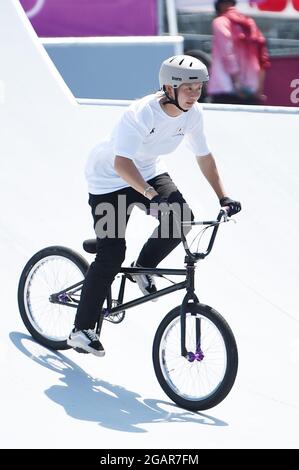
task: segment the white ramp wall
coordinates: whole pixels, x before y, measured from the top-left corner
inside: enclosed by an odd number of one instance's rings
[[[297,285],[299,276],[298,221],[299,205],[298,112],[285,110],[226,109],[208,108],[205,112],[206,132],[229,193],[242,201],[243,211],[235,218],[239,223],[222,225],[213,252],[198,270],[196,287],[200,300],[217,308],[230,323],[236,337],[240,354],[240,366],[236,383],[228,397],[218,407],[201,414],[194,414],[174,407],[158,386],[151,363],[151,346],[154,333],[163,315],[181,301],[182,294],[178,293],[128,313],[125,321],[119,326],[104,324],[103,341],[108,354],[102,359],[79,355],[73,351],[55,354],[31,341],[20,319],[16,299],[18,279],[25,262],[38,249],[51,244],[63,244],[79,251],[82,239],[92,236],[91,218],[89,214],[83,168],[88,150],[110,130],[124,107],[112,105],[77,105],[44,51],[17,1],[10,0],[0,3],[0,98],[0,200],[1,318],[0,345],[1,389],[0,412],[2,423],[0,447],[51,448],[137,448],[298,447],[297,424],[299,417],[299,334]],[[199,218],[214,216],[218,210],[218,202],[197,168],[194,159],[185,146],[165,158],[172,175]],[[137,211],[128,233],[127,263],[133,260],[150,231],[152,221]],[[165,261],[164,266],[182,267],[183,251],[179,246]],[[136,294],[135,285],[129,293]]]

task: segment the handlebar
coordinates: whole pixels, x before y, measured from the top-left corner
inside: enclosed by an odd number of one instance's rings
[[[222,208],[219,213],[216,220],[208,221],[190,221],[186,222],[186,221],[181,222],[181,226],[199,225],[214,226],[210,239],[207,250],[201,253],[192,253],[189,247],[185,236],[182,229],[181,232],[181,237],[185,251],[189,260],[195,262],[200,259],[204,259],[211,251],[213,247],[214,243],[219,227],[220,223],[227,222],[231,220],[228,216],[227,210],[224,208]]]

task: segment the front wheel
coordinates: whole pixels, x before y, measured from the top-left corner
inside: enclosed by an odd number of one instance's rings
[[[214,407],[224,399],[230,391],[235,381],[238,365],[238,354],[236,342],[232,332],[228,324],[220,314],[207,305],[190,303],[187,307],[186,320],[186,348],[188,353],[186,357],[181,355],[181,323],[180,306],[176,307],[167,314],[157,329],[153,345],[153,361],[155,373],[158,381],[165,393],[176,403],[183,408],[194,411],[204,410]]]
[[[71,289],[64,297],[62,303],[57,303],[51,302],[51,296],[72,286],[83,281],[89,265],[85,259],[77,253],[68,248],[60,246],[52,246],[41,250],[34,255],[27,263],[22,272],[19,283],[18,290],[18,298],[19,310],[23,321],[26,327],[31,334],[37,341],[45,346],[56,350],[69,348],[66,341],[73,325],[76,312],[76,308],[67,305],[69,299],[72,300],[68,303],[78,304],[80,296],[80,287]]]

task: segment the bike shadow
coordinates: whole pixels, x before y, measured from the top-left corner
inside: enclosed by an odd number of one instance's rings
[[[95,422],[106,428],[126,432],[141,433],[149,432],[141,426],[145,424],[176,422],[188,422],[202,425],[217,426],[227,426],[227,423],[204,413],[187,411],[170,402],[148,398],[144,399],[136,392],[91,376],[79,366],[60,352],[51,350],[37,343],[28,335],[17,332],[11,332],[9,336],[16,348],[33,361],[60,375],[61,385],[53,385],[45,391],[46,396],[58,405],[62,406],[67,414],[76,420]],[[40,347],[42,352],[38,355],[33,354],[23,345],[24,339]],[[171,412],[161,408],[161,405],[167,407],[171,406]]]

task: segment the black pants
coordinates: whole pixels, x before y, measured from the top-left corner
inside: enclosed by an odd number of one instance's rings
[[[89,202],[94,220],[94,226],[97,236],[97,252],[95,260],[90,266],[83,285],[75,322],[76,328],[81,329],[94,328],[96,322],[109,289],[125,258],[126,245],[124,232],[130,216],[128,208],[137,205],[145,210],[149,208],[150,201],[131,187],[101,195],[89,195]],[[170,214],[167,220],[169,234],[163,233],[163,219],[159,218],[160,223],[143,247],[137,260],[138,264],[143,267],[156,267],[181,241],[175,226],[179,220],[193,220],[194,216],[183,197],[167,173],[164,173],[148,181],[149,185],[153,186],[160,195],[168,197],[168,199],[178,210]],[[191,227],[187,227],[185,235]]]

